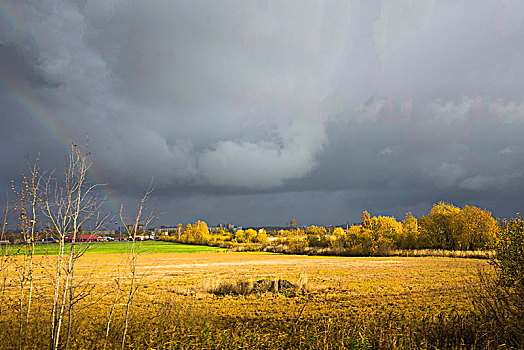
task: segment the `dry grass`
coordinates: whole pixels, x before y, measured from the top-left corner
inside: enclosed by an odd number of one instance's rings
[[[489,268],[486,260],[433,257],[418,258],[410,257],[362,258],[279,255],[268,253],[243,253],[221,252],[215,253],[147,254],[140,256],[138,264],[140,287],[130,328],[129,348],[237,348],[241,347],[264,348],[342,348],[355,349],[378,348],[460,348],[460,342],[475,343],[475,331],[468,329],[463,317],[472,309],[464,286],[475,282],[477,268]],[[103,341],[105,325],[115,286],[113,280],[118,276],[123,256],[106,254],[85,256],[78,264],[77,276],[84,276],[93,289],[74,321],[76,329],[85,331],[76,333],[73,348],[98,348]],[[244,280],[246,289],[258,280],[278,281],[287,280],[307,293],[271,293],[267,290],[255,293],[219,293],[219,297],[209,292],[224,286],[240,287]],[[40,282],[37,297],[41,317],[45,318],[49,283],[46,270],[50,257],[38,257]],[[6,327],[11,320],[9,312],[0,316],[1,333],[0,348],[7,348],[12,335]],[[118,305],[108,344],[118,344],[119,322],[122,316],[122,307]],[[29,348],[39,347],[47,329],[41,326],[30,335]],[[471,339],[462,339],[467,332],[471,333]]]
[[[392,250],[389,255],[392,256],[417,257],[427,257],[431,256],[436,257],[468,258],[485,259],[489,259],[493,257],[494,253],[493,251],[471,250],[454,250],[432,249],[411,249],[405,250],[399,249],[397,250]]]

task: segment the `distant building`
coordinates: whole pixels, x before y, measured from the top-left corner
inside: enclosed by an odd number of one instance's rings
[[[223,229],[231,232],[235,232],[243,229],[242,226],[238,226],[233,224],[234,223],[229,223],[225,224],[219,224],[219,226],[214,230],[217,231],[220,229]]]
[[[113,235],[115,234],[115,230],[98,230],[100,231],[96,231],[96,234],[100,236],[104,236]]]
[[[137,226],[137,230],[136,234],[140,234],[144,233],[144,228],[143,224],[138,224]],[[131,225],[131,224],[126,226],[128,233],[133,233],[135,228],[135,225]]]
[[[183,225],[181,224],[176,225],[178,226],[162,226],[159,228],[155,229],[155,233],[156,231],[158,236],[175,236],[179,237],[183,231]]]

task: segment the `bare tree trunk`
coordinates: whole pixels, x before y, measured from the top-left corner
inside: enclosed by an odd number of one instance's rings
[[[74,295],[74,286],[73,282],[74,278],[74,265],[71,270],[71,282],[69,290],[69,294],[68,315],[68,321],[66,337],[66,342],[65,349],[68,349],[71,336],[71,331],[73,315]],[[74,259],[73,261],[73,266],[74,264]]]
[[[8,245],[6,244],[5,250],[0,256],[1,260],[0,261],[0,270],[2,273],[2,292],[0,302],[0,316],[2,315],[5,296],[6,285],[8,276],[8,258],[7,249]],[[7,197],[6,202],[6,208],[4,209],[3,216],[2,228],[1,232],[0,241],[4,241],[5,237],[5,229],[7,225],[7,218],[9,210],[9,201]]]
[[[70,257],[72,257],[71,261],[70,270],[71,281],[68,293],[69,293],[68,318],[68,325],[65,349],[68,349],[71,333],[72,318],[73,314],[74,296],[75,289],[74,288],[74,266],[76,261],[80,256],[76,256],[75,247],[76,241],[79,230],[79,217],[81,213],[81,206],[82,202],[85,177],[87,176],[87,168],[85,162],[80,162],[80,172],[79,172],[77,188],[75,195],[75,206],[72,217],[73,221],[73,238],[71,248]]]
[[[41,177],[38,170],[38,156],[31,164],[29,158],[26,160],[30,172],[29,176],[22,175],[21,184],[15,187],[14,180],[12,183],[12,190],[17,198],[15,204],[15,210],[18,214],[18,227],[22,230],[23,234],[24,244],[28,244],[28,249],[24,251],[23,256],[24,256],[22,265],[19,269],[20,277],[19,310],[19,339],[18,343],[20,350],[23,346],[23,343],[26,338],[24,333],[28,329],[33,293],[33,265],[35,246],[35,228],[37,221],[37,206],[40,199],[40,183]]]
[[[117,292],[114,297],[113,303],[112,303],[107,323],[103,349],[105,350],[107,346],[107,341],[108,341],[111,323],[117,303],[118,300],[120,296],[121,285],[120,276],[118,276],[115,280],[116,286],[117,288]]]
[[[57,325],[58,320],[57,316],[60,290],[60,285],[62,277],[63,263],[65,244],[65,238],[63,234],[59,241],[60,246],[59,249],[59,256],[57,264],[55,279],[55,286],[53,302],[53,306],[51,318],[52,325],[51,330],[50,349],[54,349],[54,341],[56,337]]]
[[[132,310],[132,305],[134,296],[139,286],[135,286],[136,280],[136,265],[138,256],[138,252],[135,249],[136,236],[137,234],[139,223],[143,215],[143,211],[145,210],[145,205],[149,195],[153,192],[152,183],[151,183],[140,201],[132,232],[128,232],[128,235],[132,233],[132,241],[129,253],[128,254],[127,263],[131,276],[131,282],[126,304],[126,308],[124,322],[124,326],[122,338],[121,349],[124,350],[127,333],[129,325],[130,314]],[[147,227],[154,217],[152,213],[146,218],[145,227]],[[123,206],[121,206],[120,213],[120,218],[125,227],[128,228],[123,217]]]
[[[29,279],[29,291],[27,308],[26,317],[26,324],[29,325],[29,320],[31,308],[33,293],[33,264],[35,248],[35,228],[37,221],[37,206],[40,199],[41,201],[40,194],[40,184],[41,178],[39,175],[38,166],[37,168],[38,157],[37,157],[31,167],[31,179],[29,183],[29,196],[31,208],[30,229],[30,250],[29,273],[28,275]]]
[[[24,297],[26,278],[26,257],[24,254],[24,259],[23,263],[22,268],[20,279],[19,307],[18,314],[19,319],[18,322],[19,322],[18,329],[18,345],[19,349],[22,349],[23,331],[24,326],[23,317]]]
[[[132,256],[130,263],[131,283],[128,298],[127,297],[125,316],[124,323],[124,327],[122,339],[122,350],[124,349],[125,345],[125,341],[129,324],[129,320],[130,314],[134,293],[136,273],[136,261],[134,257],[135,253],[134,250],[135,240],[134,237],[131,245],[131,249],[130,253]]]
[[[57,350],[59,345],[60,335],[63,318],[64,313],[67,300],[68,293],[71,275],[71,271],[72,261],[73,256],[69,255],[68,263],[66,269],[66,274],[65,279],[64,290],[62,294],[60,309],[57,316],[57,322],[55,338],[54,349]],[[72,242],[72,247],[74,245]]]

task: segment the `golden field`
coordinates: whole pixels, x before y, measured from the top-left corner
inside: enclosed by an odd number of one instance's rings
[[[490,269],[487,260],[428,257],[333,257],[282,255],[266,253],[201,252],[197,253],[155,253],[139,255],[137,259],[137,279],[139,288],[134,298],[127,348],[175,349],[180,348],[340,348],[355,349],[390,348],[474,348],[480,336],[471,332],[465,318],[472,307],[468,297],[477,280],[478,269]],[[72,321],[73,336],[69,348],[119,348],[125,296],[128,291],[129,273],[124,270],[127,256],[122,254],[88,254],[78,260],[75,275],[78,295],[84,296],[75,306]],[[24,332],[26,339],[23,345],[29,349],[46,345],[49,295],[52,285],[53,256],[37,256],[35,262],[35,294],[30,325]],[[217,296],[209,292],[221,284],[239,281],[255,281],[261,279],[284,279],[294,283],[306,283],[306,290],[296,294],[274,293]],[[21,263],[20,257],[10,260],[3,306],[0,321],[4,338],[0,347],[7,348],[16,342],[16,331],[7,329],[10,322],[16,322],[17,290],[16,266]],[[110,319],[110,332],[105,333]]]

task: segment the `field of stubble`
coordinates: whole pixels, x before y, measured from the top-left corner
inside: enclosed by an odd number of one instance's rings
[[[464,322],[464,317],[472,307],[468,299],[468,288],[475,284],[477,269],[489,267],[486,260],[442,258],[372,258],[300,256],[262,253],[201,252],[197,253],[155,253],[139,255],[137,261],[138,290],[134,299],[127,348],[175,349],[180,348],[336,348],[359,349],[382,348],[463,348],[460,344],[475,343],[475,335]],[[89,254],[77,261],[76,279],[86,296],[75,308],[72,325],[75,331],[70,348],[119,348],[129,274],[124,269],[127,256],[119,254]],[[261,279],[284,279],[294,283],[307,281],[306,290],[298,294],[273,293],[218,296],[208,292],[220,284],[241,281],[255,281]],[[35,294],[35,306],[39,311],[32,316],[36,323],[48,310],[52,256],[36,257],[39,271],[36,275],[38,284]],[[45,345],[46,330],[41,323],[38,330],[28,331],[31,347]],[[12,278],[6,294],[11,296],[7,302],[16,305],[16,278]],[[9,312],[3,312],[2,327],[9,322]],[[4,329],[4,339],[10,340],[14,335]],[[105,333],[110,318],[110,332]],[[470,334],[471,339],[465,339],[464,334]]]

